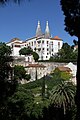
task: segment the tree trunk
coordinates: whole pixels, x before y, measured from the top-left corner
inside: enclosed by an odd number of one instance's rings
[[[77,65],[77,71],[76,78],[77,82],[76,80],[77,84],[76,97],[76,101],[77,109],[76,120],[80,120],[80,37],[78,37],[78,52]]]

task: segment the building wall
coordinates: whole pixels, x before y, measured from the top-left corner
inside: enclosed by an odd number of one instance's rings
[[[7,44],[7,45],[11,46],[12,50],[12,55],[15,56],[19,56],[19,51],[21,48],[30,46],[33,50],[34,51],[37,53],[38,53],[39,57],[39,60],[49,60],[50,57],[57,53],[59,49],[61,49],[63,42],[62,40],[51,40],[50,38],[48,39],[44,38],[40,38],[36,39],[36,37],[31,39],[24,41],[26,42],[18,41],[18,44],[17,41],[11,42]]]

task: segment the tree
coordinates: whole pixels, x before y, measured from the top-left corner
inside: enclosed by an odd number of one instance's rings
[[[76,77],[77,81],[77,86],[76,97],[77,111],[77,118],[75,119],[80,120],[80,67],[79,69],[80,63],[80,56],[79,58],[80,54],[80,0],[61,0],[61,5],[63,12],[65,16],[65,21],[64,19],[65,25],[65,29],[71,36],[76,35],[74,36],[78,37],[78,51],[77,66],[77,73]]]
[[[20,55],[26,55],[24,56],[32,54],[33,50],[29,47],[26,48],[26,47],[22,48],[21,48],[19,52]]]
[[[61,49],[59,50],[57,54],[53,56],[53,60],[58,61],[66,62],[77,61],[77,51],[74,51],[73,47],[71,46],[67,43],[63,43],[63,45]]]
[[[66,110],[68,110],[74,103],[75,90],[73,84],[69,82],[64,82],[66,81],[63,80],[59,81],[59,84],[55,85],[51,91],[50,94],[50,100],[52,104],[53,102],[54,106],[58,107],[63,108],[64,112],[64,116],[66,114]]]
[[[18,80],[23,80],[21,79],[26,77],[25,76],[26,72],[23,66],[15,65],[14,68],[14,78]]]
[[[14,77],[16,80],[20,80],[24,79],[29,80],[31,78],[30,74],[26,74],[26,71],[24,67],[19,65],[15,65],[14,68]]]
[[[36,62],[38,61],[39,57],[39,56],[36,52],[32,52],[33,57]]]
[[[25,78],[28,82],[31,78],[30,74],[26,74],[25,77]]]
[[[10,56],[11,52],[11,49],[8,45],[7,47],[5,43],[0,43],[0,79],[7,79],[9,77],[9,73],[11,68],[9,63],[12,61],[12,57]]]
[[[74,45],[78,45],[78,41],[74,39],[73,41]]]
[[[14,94],[16,87],[16,82],[13,78],[12,80],[13,73],[13,69],[10,65],[10,64],[13,60],[14,59],[10,56],[11,52],[11,48],[4,43],[0,43],[0,119],[4,116],[5,112],[4,112],[6,109],[7,102],[9,97],[13,94]]]
[[[7,120],[9,119],[10,120],[23,120],[30,119],[31,116],[30,116],[33,109],[34,97],[32,91],[23,87],[21,84],[20,87],[19,85],[16,91],[13,96],[10,97],[8,101],[7,114],[6,113]]]

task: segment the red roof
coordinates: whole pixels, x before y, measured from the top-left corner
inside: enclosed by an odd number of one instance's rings
[[[47,67],[41,64],[29,64],[29,65],[25,67],[29,68],[32,67],[37,68],[37,67],[39,68],[43,67],[41,68]]]
[[[63,40],[57,36],[53,37],[55,38],[49,38],[52,40]]]
[[[71,72],[71,69],[68,67],[57,67],[60,71],[69,72]]]

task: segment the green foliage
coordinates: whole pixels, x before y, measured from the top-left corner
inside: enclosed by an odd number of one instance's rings
[[[17,90],[13,96],[9,98],[8,105],[8,111],[9,109],[8,113],[9,111],[8,115],[9,113],[9,119],[13,120],[16,119],[14,120],[19,120],[24,119],[25,115],[27,117],[25,118],[30,117],[31,112],[33,108],[34,98],[34,97],[31,91],[24,88],[25,87],[19,86]]]
[[[12,62],[12,57],[10,56],[11,52],[11,48],[4,43],[0,43],[0,79],[4,80],[5,79],[9,78],[9,74],[12,70],[11,65],[10,67],[10,62]]]
[[[63,43],[63,46],[62,47],[57,54],[50,58],[51,61],[64,62],[72,62],[70,61],[75,62],[77,61],[78,51],[79,50],[74,51],[72,47],[69,45],[67,44],[69,43]]]
[[[78,45],[78,41],[74,39],[73,41],[74,45]]]
[[[25,77],[25,78],[28,82],[31,78],[30,74],[26,74]]]
[[[36,63],[38,61],[39,57],[39,56],[36,52],[32,52],[33,57]]]
[[[65,16],[65,29],[68,33],[69,31],[70,36],[71,35],[79,36],[80,30],[80,26],[79,28],[80,24],[80,1],[78,0],[61,0],[61,6]]]
[[[64,19],[65,23],[65,29],[71,36],[76,35],[74,36],[78,37],[78,51],[77,66],[77,77],[76,75],[77,79],[77,84],[76,99],[77,109],[77,113],[76,117],[77,115],[76,119],[79,120],[80,120],[80,67],[79,69],[80,63],[80,56],[79,58],[80,54],[80,0],[61,0],[61,5],[63,12],[65,16],[65,21]]]
[[[69,73],[65,71],[66,72],[62,71],[60,71],[57,67],[54,71],[54,75],[52,76],[56,79],[57,78],[58,79],[67,80],[65,81],[70,81],[70,80],[72,77],[73,76]]]
[[[7,56],[11,54],[11,49],[8,45],[7,47],[6,44],[1,42],[0,45],[0,56]]]
[[[17,80],[23,80],[21,79],[29,80],[31,78],[30,74],[26,74],[26,71],[24,67],[19,65],[15,65],[14,68],[14,78]]]
[[[16,85],[18,84],[16,82],[13,78],[12,80],[13,76],[13,69],[10,65],[10,64],[12,61],[13,60],[11,56],[10,57],[11,52],[11,48],[4,43],[0,43],[0,119],[4,118],[6,109],[7,107],[8,98],[12,95],[13,95],[16,89]]]
[[[25,48],[20,49],[19,54],[22,55],[26,55],[24,56],[29,55],[33,55],[34,60],[37,61],[38,61],[39,57],[39,56],[36,52],[32,52],[34,51],[29,47],[28,48],[24,47]]]
[[[15,65],[14,68],[14,75],[15,79],[18,79],[23,80],[21,79],[26,77],[25,76],[26,72],[24,67],[23,66]]]
[[[59,84],[55,85],[50,93],[50,97],[49,97],[51,101],[52,104],[53,102],[55,106],[59,107],[63,107],[64,111],[64,114],[66,114],[66,110],[70,108],[68,107],[71,107],[74,103],[75,89],[75,88],[72,83],[63,81],[62,79],[60,82],[59,80]]]
[[[46,119],[47,114],[49,113],[48,117],[52,119],[51,114],[51,110],[48,109],[50,108],[48,108],[50,104],[49,96],[50,96],[51,96],[50,91],[52,92],[52,90],[55,86],[62,85],[62,88],[63,88],[64,88],[65,84],[68,84],[63,82],[67,80],[65,80],[63,81],[60,77],[57,72],[58,72],[60,71],[56,71],[56,75],[54,74],[52,74],[50,78],[46,76],[45,77],[45,84],[44,84],[43,84],[44,78],[43,78],[39,80],[28,83],[23,85],[19,84],[19,85],[16,90],[15,94],[11,97],[9,98],[7,110],[8,119],[15,120],[13,119],[18,120],[33,119],[37,120],[41,119],[40,120],[44,119],[49,120],[48,119],[47,117]],[[48,97],[44,96],[44,101],[42,98],[42,94],[41,96],[42,90],[42,85],[44,85],[46,84],[47,86],[47,91],[45,91],[46,94],[50,93]],[[69,90],[67,90],[69,86],[72,86],[72,83],[68,82],[70,83],[66,86],[65,90],[66,88],[67,92]],[[75,87],[72,87],[72,91],[74,89],[75,91]],[[59,99],[60,99],[62,95],[61,95]],[[56,109],[56,105],[55,103],[55,107]],[[45,114],[45,110],[47,110],[46,112]],[[73,100],[72,98],[71,102]],[[65,77],[64,74],[63,76]],[[70,98],[71,100],[71,95]],[[45,119],[43,118],[45,117]],[[57,76],[59,77],[56,77]],[[58,88],[57,89],[58,91]],[[62,89],[63,90],[65,89]],[[60,104],[61,106],[61,103]]]
[[[22,48],[21,48],[19,52],[20,55],[26,55],[24,56],[32,54],[33,50],[29,47],[26,48],[26,47]]]

